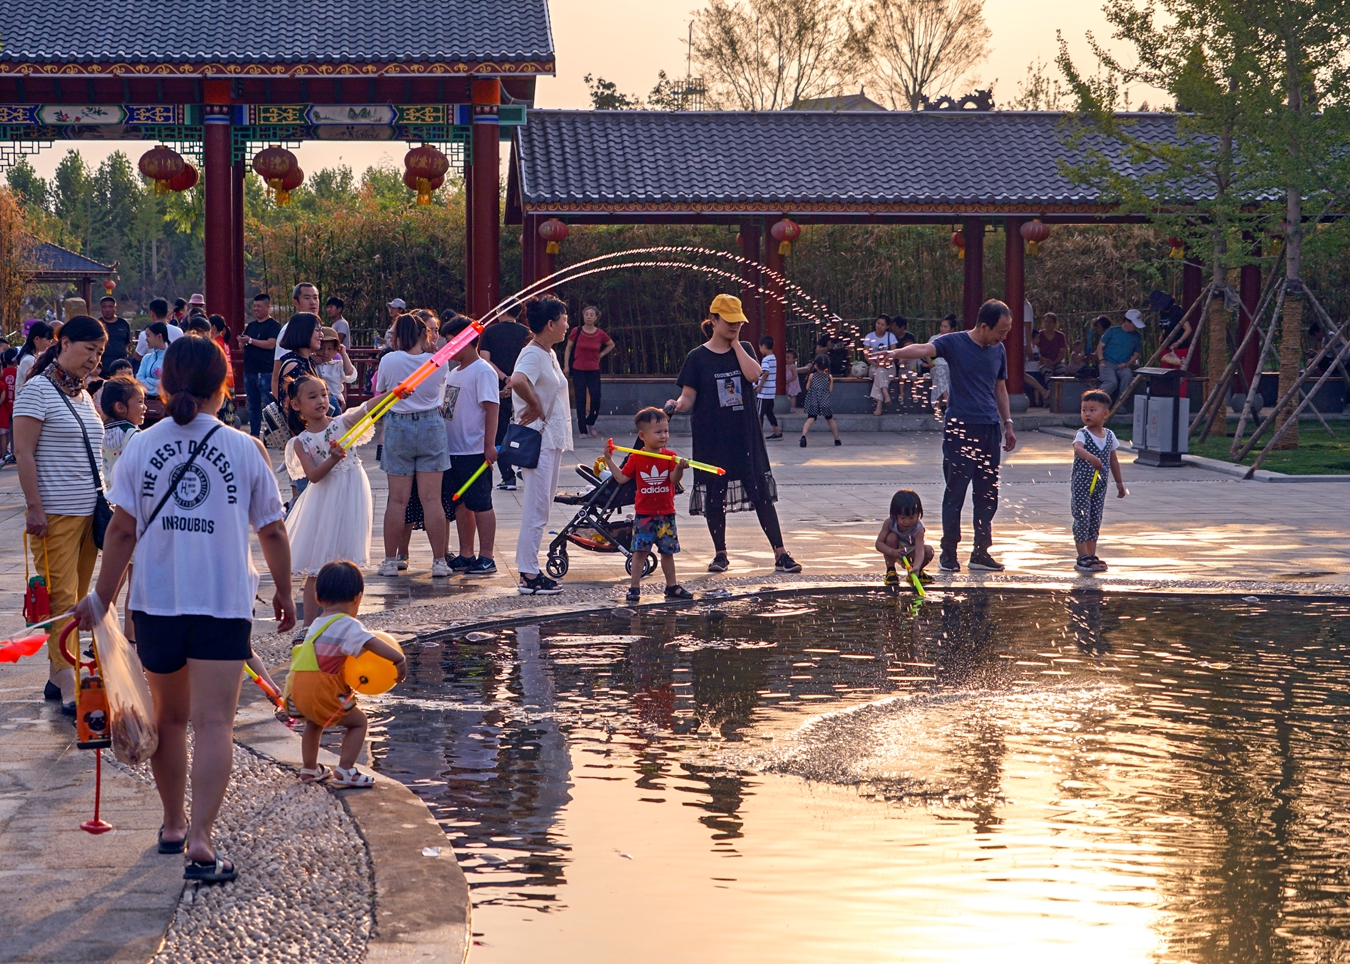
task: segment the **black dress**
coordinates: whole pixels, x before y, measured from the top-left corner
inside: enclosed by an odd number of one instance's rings
[[[702,345],[689,353],[677,381],[678,386],[692,388],[697,394],[690,414],[693,439],[693,459],[725,468],[725,478],[695,470],[689,509],[691,515],[703,515],[710,481],[715,485],[726,484],[725,512],[752,510],[756,503],[776,501],[777,494],[764,439],[759,427],[754,387],[744,376],[734,349],[719,354]],[[753,347],[742,341],[743,348],[753,358]]]

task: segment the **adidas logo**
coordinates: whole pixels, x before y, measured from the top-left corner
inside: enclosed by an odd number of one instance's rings
[[[669,471],[654,467],[649,470],[639,470],[639,474],[644,486],[664,486],[669,478]]]

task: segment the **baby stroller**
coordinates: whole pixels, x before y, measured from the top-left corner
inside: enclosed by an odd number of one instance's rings
[[[578,464],[575,472],[591,487],[588,491],[576,494],[556,494],[554,501],[561,504],[579,506],[576,515],[560,529],[548,548],[546,571],[551,578],[561,579],[569,569],[568,549],[570,544],[592,552],[622,553],[626,560],[625,569],[631,575],[632,568],[632,520],[612,518],[623,509],[635,504],[636,482],[632,479],[622,485],[609,475],[603,478],[590,466]],[[657,566],[656,553],[648,553],[642,576],[649,575]],[[684,490],[677,486],[677,493]]]

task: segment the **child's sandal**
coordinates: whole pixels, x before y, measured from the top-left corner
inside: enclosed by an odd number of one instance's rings
[[[368,788],[374,785],[374,778],[370,775],[362,772],[356,767],[345,769],[339,766],[335,770],[333,786],[343,788]]]
[[[332,771],[325,765],[319,764],[314,768],[301,768],[299,772],[301,782],[306,783],[316,783],[324,781],[328,779],[332,776]]]

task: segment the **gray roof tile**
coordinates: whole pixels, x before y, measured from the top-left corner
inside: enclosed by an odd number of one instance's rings
[[[663,209],[779,205],[785,208],[859,205],[945,208],[967,205],[1023,206],[1030,211],[1104,203],[1098,190],[1072,182],[1059,163],[1079,160],[1078,151],[1066,148],[1066,115],[1046,112],[737,112],[559,111],[534,110],[518,136],[523,202],[532,211],[565,204],[577,211],[659,206]],[[1175,138],[1175,116],[1163,114],[1128,114],[1135,136],[1159,140]],[[1160,163],[1133,164],[1117,143],[1094,137],[1090,141],[1122,172],[1159,174]]]
[[[377,0],[196,0],[173,7],[136,0],[10,0],[0,5],[0,69],[4,63],[218,63],[537,62],[553,60],[553,44],[546,0],[433,0],[414,4]]]
[[[111,273],[113,268],[57,245],[46,242],[40,242],[33,251],[33,261],[37,271],[50,274],[65,273]]]

